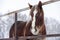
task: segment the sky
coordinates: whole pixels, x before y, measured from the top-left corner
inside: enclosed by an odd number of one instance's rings
[[[29,3],[33,5],[38,3],[40,1],[38,0],[0,0],[0,13],[4,14],[12,11],[18,10],[23,8],[28,7],[28,3]],[[42,2],[49,1],[47,0],[43,0]]]
[[[28,3],[32,4],[33,5],[37,4],[40,0],[0,0],[0,15],[3,15],[12,11],[18,10],[23,8],[28,7]],[[5,16],[1,18],[3,19],[1,20],[5,20],[9,17]],[[22,12],[22,14],[26,13],[28,16],[29,11],[26,11],[26,12]],[[45,2],[49,0],[44,0],[41,2]]]

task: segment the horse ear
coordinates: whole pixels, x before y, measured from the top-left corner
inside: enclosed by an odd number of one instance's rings
[[[32,5],[28,3],[30,10],[32,7]]]
[[[42,6],[42,2],[40,1],[39,0],[38,7],[40,8]]]

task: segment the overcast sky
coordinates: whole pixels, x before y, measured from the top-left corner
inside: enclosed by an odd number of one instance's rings
[[[32,4],[33,5],[38,3],[40,1],[38,0],[0,0],[0,13],[4,14],[8,12],[9,12],[20,9],[27,7],[28,7],[28,3]],[[42,2],[49,1],[47,0],[43,0]]]

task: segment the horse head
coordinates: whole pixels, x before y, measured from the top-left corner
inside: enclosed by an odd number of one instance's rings
[[[46,30],[45,29],[44,25],[45,27],[44,22],[44,15],[42,7],[42,3],[43,2],[39,1],[38,5],[32,6],[30,3],[29,5],[31,18],[32,19],[32,23],[31,28],[32,26],[31,30],[32,34],[37,35],[38,35],[40,31],[44,31],[42,29]],[[43,29],[43,27],[44,27],[44,28]]]

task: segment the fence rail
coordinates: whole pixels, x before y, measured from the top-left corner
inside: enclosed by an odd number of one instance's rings
[[[23,40],[26,39],[38,38],[49,37],[60,37],[60,34],[52,34],[48,35],[44,35],[34,36],[28,36],[24,37],[22,36],[17,39]],[[1,40],[14,40],[16,38],[6,38],[4,39],[0,39]]]

